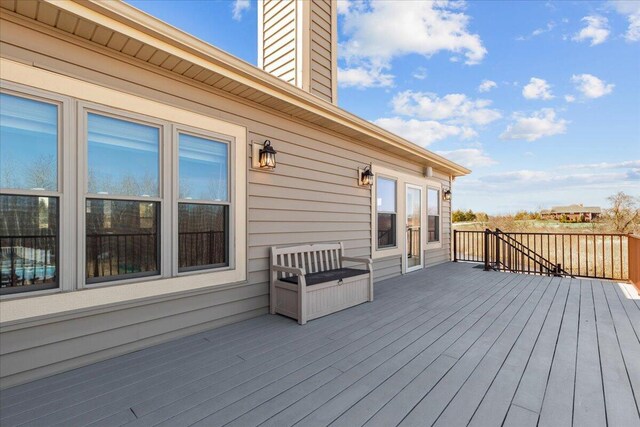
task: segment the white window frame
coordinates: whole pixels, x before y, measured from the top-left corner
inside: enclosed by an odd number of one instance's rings
[[[425,197],[427,206],[426,207],[426,231],[425,235],[426,243],[426,249],[435,249],[442,248],[443,240],[443,223],[442,210],[443,206],[442,195],[442,183],[437,181],[428,179],[426,186],[426,197]],[[428,193],[430,189],[438,191],[438,206],[439,240],[437,241],[429,242],[428,237],[428,216],[429,218],[428,210],[429,208],[428,203]]]
[[[79,288],[91,288],[148,281],[171,277],[171,269],[169,265],[171,246],[170,236],[166,236],[170,226],[170,211],[171,195],[169,186],[164,184],[170,179],[171,166],[166,167],[170,154],[170,147],[171,143],[169,130],[170,126],[168,122],[152,117],[90,102],[78,101],[77,105],[78,145],[78,189],[77,193],[78,221],[77,238],[78,256],[77,275]],[[86,272],[86,203],[87,199],[131,201],[146,201],[160,203],[159,211],[160,219],[157,223],[159,238],[159,247],[160,255],[157,261],[159,269],[158,274],[109,280],[108,278],[88,284]],[[158,196],[147,197],[110,194],[106,195],[89,193],[88,188],[88,117],[89,113],[148,126],[159,128],[158,163]]]
[[[73,260],[63,254],[75,252],[75,242],[71,239],[67,238],[69,230],[73,229],[75,218],[73,205],[72,184],[75,180],[74,149],[73,145],[64,146],[64,141],[72,141],[71,133],[73,118],[73,102],[69,97],[18,83],[4,80],[0,80],[0,88],[3,93],[30,100],[56,105],[58,109],[58,125],[56,165],[57,181],[57,190],[43,190],[0,188],[0,192],[4,195],[54,197],[58,199],[58,247],[56,271],[58,284],[56,288],[36,290],[0,295],[1,300],[36,296],[72,290],[75,279]]]
[[[398,194],[399,182],[398,178],[384,174],[375,175],[374,195],[375,205],[374,203],[375,217],[375,227],[374,231],[375,237],[375,250],[380,252],[389,251],[393,251],[399,248],[398,239],[398,224],[399,198]],[[378,237],[378,213],[389,214],[395,214],[395,231],[396,229],[395,245],[380,248],[378,244],[379,240]],[[394,196],[395,210],[394,212],[386,211],[382,211],[378,212],[377,205],[377,190],[378,178],[380,178],[394,182],[395,188]]]
[[[234,270],[236,265],[234,236],[235,222],[236,196],[232,190],[235,185],[236,165],[235,150],[236,138],[226,135],[183,125],[172,125],[173,157],[173,174],[172,178],[173,192],[172,204],[173,216],[172,228],[174,235],[172,249],[172,264],[171,268],[173,276],[186,276],[226,270]],[[210,205],[224,205],[228,206],[228,257],[228,266],[195,269],[179,272],[178,207],[178,203],[184,203]],[[225,143],[228,151],[227,178],[227,201],[216,201],[195,199],[191,200],[179,198],[179,137],[181,133],[215,141]]]
[[[175,276],[169,277],[172,273],[170,252],[164,249],[162,261],[163,276],[155,280],[149,277],[126,281],[126,285],[114,286],[114,281],[103,284],[92,284],[85,292],[70,292],[53,297],[37,305],[26,302],[21,304],[22,316],[27,317],[44,313],[53,314],[72,309],[80,310],[108,304],[117,304],[147,298],[155,298],[182,292],[192,292],[215,286],[242,283],[247,281],[247,127],[219,119],[214,116],[146,98],[31,66],[4,58],[0,58],[3,79],[1,85],[3,89],[13,86],[29,89],[17,91],[24,93],[30,91],[43,94],[46,99],[64,99],[67,112],[63,121],[64,140],[63,155],[61,221],[60,261],[70,267],[60,273],[60,285],[59,289],[13,294],[29,298],[46,292],[57,293],[84,288],[84,275],[77,276],[78,265],[84,266],[84,261],[78,255],[86,249],[77,245],[78,238],[84,235],[84,223],[81,228],[76,219],[84,218],[84,212],[78,217],[80,209],[84,210],[84,205],[78,202],[80,195],[84,196],[84,173],[77,174],[78,132],[78,104],[85,103],[102,106],[108,106],[116,111],[136,114],[172,124],[188,126],[221,134],[234,139],[233,156],[235,160],[233,182],[229,197],[235,197],[234,218],[235,229],[229,231],[234,244],[234,268],[185,277]],[[169,220],[173,203],[172,186],[166,184],[162,193],[164,204],[161,221]],[[166,183],[171,177],[163,176],[171,173],[171,164],[167,165],[172,149],[171,144],[164,144],[163,170],[161,179]],[[161,239],[171,247],[174,233],[172,226],[162,225]],[[166,142],[170,137],[170,126],[166,126],[163,136]]]

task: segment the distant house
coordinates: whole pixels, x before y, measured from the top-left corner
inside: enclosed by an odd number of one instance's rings
[[[596,219],[601,215],[602,211],[601,207],[586,207],[581,204],[574,204],[566,206],[555,206],[550,209],[541,211],[541,217],[544,219],[549,219],[558,220],[565,218],[570,221],[583,222],[591,222]]]

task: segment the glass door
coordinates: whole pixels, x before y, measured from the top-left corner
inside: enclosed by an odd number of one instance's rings
[[[422,214],[422,188],[418,186],[407,184],[406,189],[406,224],[405,263],[407,272],[422,268],[421,222]]]

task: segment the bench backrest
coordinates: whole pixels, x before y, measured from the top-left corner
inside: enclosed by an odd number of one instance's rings
[[[328,243],[303,245],[283,247],[271,247],[271,262],[276,265],[291,267],[304,268],[306,273],[311,273],[337,269],[342,267],[342,263],[341,258],[344,254],[344,247],[342,242],[337,243]],[[280,273],[277,277],[288,277],[293,275],[290,273]]]

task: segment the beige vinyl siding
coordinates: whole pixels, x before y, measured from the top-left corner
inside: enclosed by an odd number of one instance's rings
[[[430,248],[425,251],[425,267],[428,267],[447,262],[451,260],[451,224],[450,220],[451,216],[451,202],[447,201],[441,200],[441,211],[442,219],[441,240],[442,244],[441,248]],[[444,175],[434,171],[434,176],[430,179],[440,182],[442,185],[442,191],[450,188],[449,178]]]
[[[263,45],[262,49],[263,61],[263,69],[292,84],[296,84],[297,71],[296,70],[296,0],[290,0],[284,1],[276,0],[264,0]]]
[[[164,70],[180,67],[180,63],[164,63],[155,67],[110,51],[97,45],[59,33],[53,37],[40,29],[2,21],[2,56],[26,64],[35,64],[43,74],[53,72],[244,126],[248,129],[247,142],[270,139],[277,151],[278,167],[273,173],[249,170],[247,207],[248,223],[248,283],[209,288],[195,295],[177,290],[175,295],[110,307],[98,307],[83,312],[2,326],[1,387],[6,387],[139,349],[153,344],[268,312],[268,248],[273,245],[344,241],[348,256],[371,256],[371,189],[357,186],[357,168],[375,161],[395,169],[420,176],[424,170],[421,166],[280,113],[270,111],[258,103],[266,98],[259,96],[251,103],[208,86],[207,77],[200,83]],[[376,261],[376,281],[400,274],[400,257]],[[215,81],[216,87],[231,87],[235,82],[225,78]],[[196,76],[203,70],[193,69]]]
[[[332,59],[331,48],[338,48],[332,45],[332,27],[331,10],[332,6],[330,2],[326,2],[323,0],[310,0],[310,50],[310,92],[330,102],[333,102],[333,94],[332,87],[336,82],[332,81],[332,73],[331,69]]]
[[[400,255],[396,255],[390,257],[375,259],[373,264],[374,270],[374,281],[376,282],[395,277],[400,275],[402,271],[402,260]]]

